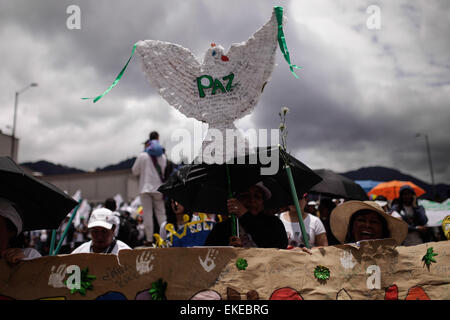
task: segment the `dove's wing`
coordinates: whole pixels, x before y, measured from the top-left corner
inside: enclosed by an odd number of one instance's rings
[[[187,49],[179,45],[161,41],[151,40],[139,41],[136,49],[141,57],[144,70],[152,86],[158,89],[159,93],[169,104],[173,106],[186,116],[202,120],[202,116],[196,107],[199,102],[196,79],[201,73],[201,65],[193,54]]]
[[[241,97],[239,103],[235,104],[230,112],[234,113],[236,118],[240,118],[250,113],[256,105],[264,87],[274,69],[276,53],[278,43],[277,38],[278,30],[275,12],[273,12],[271,19],[252,36],[245,42],[237,44],[233,44],[227,54],[235,76],[234,80],[236,87],[232,90],[236,90],[235,94]]]

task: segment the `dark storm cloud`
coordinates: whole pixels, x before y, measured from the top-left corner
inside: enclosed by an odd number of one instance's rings
[[[0,88],[0,130],[11,123],[14,92],[31,81],[37,81],[40,85],[20,97],[18,133],[21,138],[19,161],[44,159],[86,169],[93,169],[136,155],[150,129],[159,130],[167,145],[173,145],[169,139],[171,132],[178,127],[190,128],[193,123],[166,104],[149,84],[136,57],[132,59],[119,85],[96,104],[79,98],[99,95],[111,84],[130,55],[133,44],[138,40],[155,39],[176,43],[188,48],[201,59],[212,41],[228,49],[231,44],[246,40],[269,19],[275,1],[4,1],[0,1],[0,39],[2,46],[0,54],[4,67],[0,72],[1,78],[10,80]],[[449,28],[448,1],[436,1],[431,4],[419,2],[381,2],[382,28],[377,32],[366,28],[366,9],[372,2],[326,1],[287,1],[283,4],[288,18],[285,31],[292,61],[304,69],[297,71],[300,79],[293,78],[280,52],[277,53],[277,65],[254,113],[239,123],[258,128],[279,128],[278,110],[288,105],[288,147],[312,168],[327,167],[341,172],[369,165],[389,166],[430,182],[424,137],[415,138],[417,132],[429,134],[436,182],[450,182],[448,123],[450,119],[449,96],[450,41],[447,34]],[[81,10],[81,30],[66,29],[66,7],[77,4]]]

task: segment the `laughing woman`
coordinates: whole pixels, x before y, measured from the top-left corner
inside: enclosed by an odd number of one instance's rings
[[[395,240],[397,245],[401,245],[408,233],[408,225],[403,221],[393,217],[386,213],[376,202],[370,201],[348,201],[336,207],[332,212],[330,222],[331,230],[336,238],[341,243],[356,243],[363,240],[371,240],[391,238]]]

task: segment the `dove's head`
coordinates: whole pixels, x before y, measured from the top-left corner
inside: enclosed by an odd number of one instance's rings
[[[230,60],[228,58],[224,53],[224,48],[221,46],[214,43],[212,43],[210,48],[207,51],[204,58],[204,64],[211,64],[213,65],[219,63],[225,63]]]

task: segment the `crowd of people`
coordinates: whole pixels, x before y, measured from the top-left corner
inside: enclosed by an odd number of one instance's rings
[[[151,214],[152,228],[159,230],[148,237],[145,231],[145,215],[125,210],[117,210],[116,203],[113,198],[106,199],[102,208],[94,209],[88,219],[81,218],[76,226],[72,221],[58,254],[64,254],[88,252],[117,254],[118,250],[142,247],[169,246],[224,246],[290,249],[305,247],[296,207],[292,205],[280,209],[278,213],[266,212],[263,204],[271,198],[271,193],[261,182],[228,200],[228,212],[236,215],[238,223],[238,236],[232,234],[232,219],[224,215],[205,215],[202,219],[199,214],[187,212],[181,204],[172,199],[163,199],[164,211],[162,219],[158,220]],[[315,195],[299,194],[299,202],[310,248],[347,243],[356,243],[362,240],[394,238],[398,245],[410,246],[426,242],[447,240],[442,229],[438,227],[426,227],[427,219],[423,207],[418,205],[412,188],[406,186],[401,189],[399,201],[388,201],[382,196],[377,197],[375,201],[363,201],[323,198],[317,201],[311,200]],[[41,230],[25,233],[28,248],[33,248],[42,255],[48,255],[52,230]],[[58,229],[56,241],[59,241],[70,220],[69,214]],[[185,242],[177,238],[170,240],[171,234],[183,235]],[[200,231],[202,222],[208,222],[209,226]],[[194,232],[186,226],[190,224],[195,225]],[[166,245],[161,245],[157,240],[161,241]]]
[[[227,214],[205,214],[186,210],[183,204],[164,196],[157,190],[167,179],[173,171],[158,140],[158,132],[151,132],[143,152],[137,158],[131,171],[139,178],[139,190],[143,213],[125,206],[118,208],[114,198],[106,199],[101,206],[94,206],[88,217],[80,217],[75,224],[69,213],[58,229],[54,241],[61,242],[58,254],[95,253],[117,254],[119,250],[143,247],[166,247],[225,246],[289,249],[298,249],[311,253],[314,248],[347,243],[357,243],[366,240],[393,238],[398,245],[410,246],[426,242],[448,240],[442,227],[426,227],[427,219],[424,208],[418,204],[414,190],[406,185],[401,188],[399,198],[391,202],[379,195],[374,201],[361,201],[345,199],[333,199],[305,193],[298,195],[301,212],[297,212],[294,202],[276,211],[266,210],[265,205],[273,194],[261,181],[227,200]],[[0,198],[0,249],[2,257],[13,263],[21,260],[49,255],[52,238],[52,230],[22,232],[21,214],[15,205],[6,199]]]

